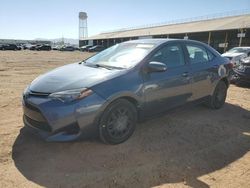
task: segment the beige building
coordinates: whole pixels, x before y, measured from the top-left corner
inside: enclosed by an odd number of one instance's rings
[[[120,42],[137,39],[146,38],[172,38],[191,39],[201,41],[210,45],[219,51],[223,52],[230,48],[237,46],[250,46],[250,13],[246,13],[241,15],[227,16],[217,17],[204,17],[192,19],[183,20],[172,22],[167,23],[162,25],[154,26],[154,25],[141,28],[131,28],[118,30],[116,31],[100,33],[100,34],[93,36],[87,38],[79,41],[80,47],[87,44],[98,45],[102,45],[108,47]]]

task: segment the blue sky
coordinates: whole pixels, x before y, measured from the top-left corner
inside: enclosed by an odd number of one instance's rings
[[[230,0],[149,0],[66,0],[0,0],[0,38],[28,39],[41,38],[59,38],[63,36],[69,38],[78,38],[78,15],[79,11],[84,11],[88,13],[88,20],[89,36],[99,33],[103,31],[141,25],[156,23],[178,19],[187,18],[217,13],[237,10],[250,9],[250,0],[238,0],[236,1]]]

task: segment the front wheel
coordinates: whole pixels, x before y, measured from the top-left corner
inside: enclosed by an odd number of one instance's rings
[[[104,112],[99,123],[99,134],[101,139],[104,143],[113,144],[118,144],[123,142],[127,140],[133,133],[135,129],[137,120],[137,112],[135,106],[130,102],[124,99],[119,99],[109,105]]]
[[[209,99],[207,103],[210,108],[215,109],[220,109],[225,103],[226,98],[227,94],[227,87],[225,83],[226,82],[220,81],[217,85],[212,96]]]

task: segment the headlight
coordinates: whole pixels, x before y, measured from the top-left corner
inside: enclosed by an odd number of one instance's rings
[[[49,97],[53,99],[57,99],[63,102],[71,102],[73,101],[82,99],[92,94],[93,92],[92,90],[85,88],[81,89],[76,89],[63,91],[50,94]]]
[[[26,95],[29,91],[29,86],[31,85],[28,85],[23,92],[23,95]]]

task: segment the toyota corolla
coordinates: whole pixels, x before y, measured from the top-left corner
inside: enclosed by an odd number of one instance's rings
[[[78,139],[85,135],[92,134],[93,131],[97,133],[103,142],[111,144],[116,144],[124,142],[133,134],[138,120],[142,119],[184,104],[196,101],[203,103],[214,109],[218,109],[222,107],[225,101],[229,84],[229,73],[232,66],[227,58],[222,57],[217,51],[205,44],[195,41],[190,40],[168,39],[146,39],[125,42],[115,45],[83,61],[63,66],[55,69],[36,78],[25,90],[23,94],[23,106],[24,114],[23,119],[25,125],[41,135],[46,141],[69,141]]]

